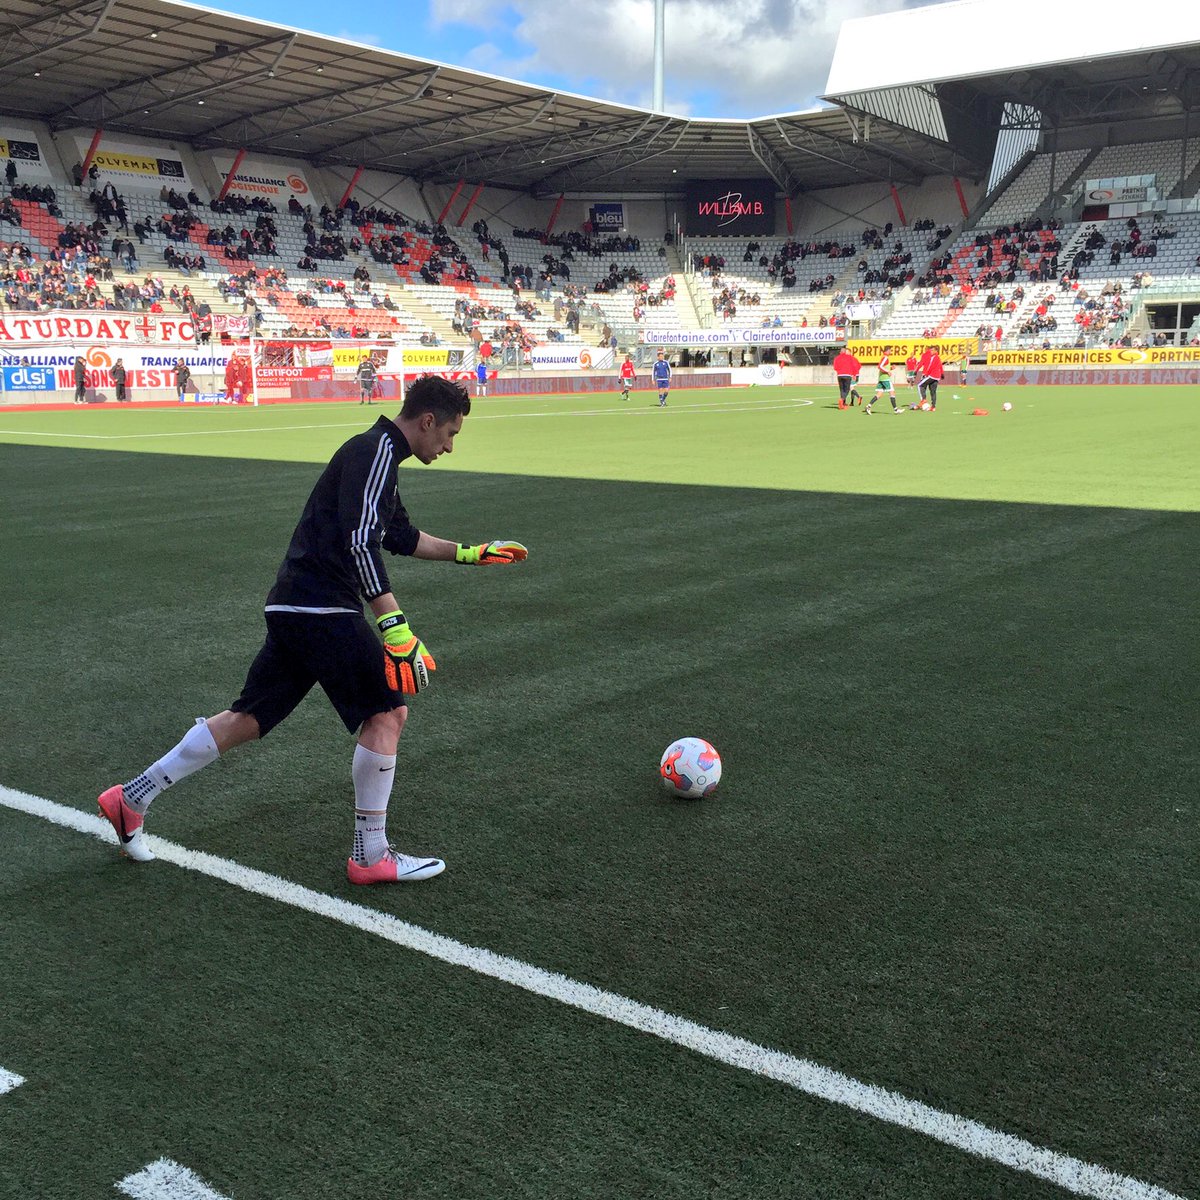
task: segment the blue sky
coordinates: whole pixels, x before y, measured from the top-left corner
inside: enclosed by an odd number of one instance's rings
[[[377,0],[373,3],[339,4],[323,0],[210,0],[207,6],[521,80],[627,104],[650,106],[652,88],[653,0],[517,0],[507,3],[484,0]],[[672,113],[703,117],[745,118],[809,108],[823,89],[841,21],[904,7],[904,0],[666,0],[666,109]]]

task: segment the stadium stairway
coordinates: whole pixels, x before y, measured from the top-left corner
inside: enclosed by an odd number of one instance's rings
[[[805,311],[803,319],[807,321],[809,326],[819,326],[821,318],[825,317],[828,323],[832,323],[839,310],[833,303],[833,297],[842,291],[856,296],[860,288],[857,265],[848,265],[836,277],[832,286],[815,294],[815,302]]]
[[[1056,185],[1056,192],[1060,195],[1067,195],[1071,194],[1076,185],[1082,181],[1088,173],[1088,168],[1100,153],[1100,148],[1096,147],[1090,150],[1070,174],[1060,183]],[[1051,197],[1049,203],[1045,206],[1051,214],[1055,208],[1054,197]]]
[[[404,306],[430,328],[443,344],[456,345],[465,345],[469,340],[454,330],[451,321],[421,298],[413,288],[401,285],[400,297]],[[463,295],[472,300],[480,300],[478,288],[471,284],[459,281],[452,286],[456,296]]]
[[[666,246],[665,262],[669,273],[673,274],[677,283],[675,298],[676,308],[681,325],[689,329],[701,329],[700,320],[694,298],[691,278],[687,276],[675,245]]]
[[[1171,194],[1174,197],[1193,197],[1200,191],[1200,159],[1195,164],[1187,175]]]

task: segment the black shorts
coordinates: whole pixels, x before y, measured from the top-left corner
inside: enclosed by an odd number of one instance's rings
[[[319,683],[350,733],[354,733],[369,717],[406,705],[407,697],[387,685],[383,645],[362,614],[312,614],[267,612],[267,639],[250,667],[242,692],[230,708],[256,717],[262,737],[291,714],[315,684]]]

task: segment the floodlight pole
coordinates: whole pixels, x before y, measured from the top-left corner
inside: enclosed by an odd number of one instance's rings
[[[663,112],[665,107],[664,100],[664,69],[665,53],[664,49],[665,33],[665,0],[654,0],[654,53],[653,76],[653,94],[652,107],[655,112]]]

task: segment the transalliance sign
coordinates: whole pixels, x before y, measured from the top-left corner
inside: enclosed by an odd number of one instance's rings
[[[614,363],[614,351],[610,348],[593,348],[547,344],[534,347],[531,352],[531,366],[536,370],[569,370],[610,369]]]
[[[691,236],[717,235],[722,236],[772,235],[775,229],[775,185],[773,181],[749,180],[705,180],[688,182],[686,186],[685,215],[685,230]]]
[[[140,315],[99,310],[85,314],[78,312],[55,310],[50,312],[22,315],[7,312],[0,317],[0,346],[32,345],[49,343],[110,342],[138,345],[195,345],[195,331],[190,318]]]
[[[295,195],[299,201],[306,202],[310,197],[310,185],[301,167],[295,164],[245,157],[229,184],[229,190],[247,196],[258,196],[273,200],[282,198],[285,202],[290,195]],[[230,155],[213,155],[213,162],[225,182],[234,160]]]
[[[830,345],[842,343],[845,339],[844,332],[833,328],[784,327],[778,328],[751,327],[747,328],[723,327],[717,329],[695,330],[665,329],[639,329],[638,336],[640,343],[648,345],[687,347],[706,347],[768,345]]]
[[[1156,365],[1185,364],[1200,363],[1200,347],[1160,347],[1143,349],[1127,348],[1081,350],[1071,349],[1060,349],[1029,351],[992,351],[987,354],[987,367],[1078,366],[1141,367]]]

